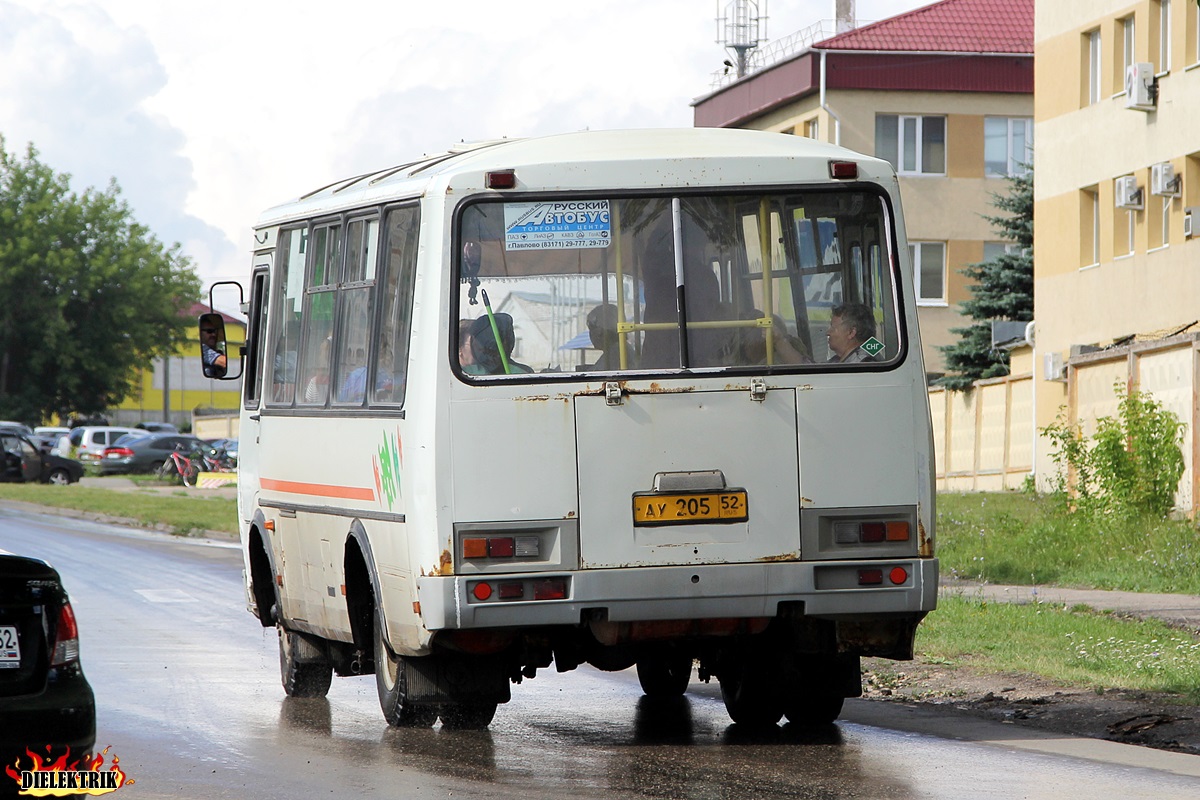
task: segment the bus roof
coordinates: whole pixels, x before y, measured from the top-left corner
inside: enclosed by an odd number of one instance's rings
[[[765,162],[788,161],[794,168],[782,182],[828,180],[828,160],[853,160],[859,164],[861,177],[878,181],[892,179],[892,167],[885,161],[838,146],[802,137],[754,130],[713,128],[586,131],[523,139],[505,139],[459,144],[447,151],[330,183],[262,213],[257,227],[265,227],[299,217],[307,218],[355,207],[420,196],[434,186],[449,187],[458,176],[472,176],[475,190],[483,190],[479,180],[485,172],[515,170],[519,179],[518,190],[546,191],[599,189],[616,185],[628,189],[691,185],[728,186],[731,176],[704,167],[717,160],[762,168]],[[666,164],[652,171],[643,169],[648,160]],[[778,164],[766,173],[779,176]],[[574,174],[564,166],[575,165]],[[613,177],[624,172],[616,183]]]

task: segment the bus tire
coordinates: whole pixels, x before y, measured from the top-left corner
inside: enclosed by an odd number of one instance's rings
[[[775,725],[783,717],[782,699],[779,694],[777,681],[773,680],[768,670],[757,667],[755,661],[741,661],[725,668],[718,676],[722,697],[728,713],[734,723],[752,728],[763,728]]]
[[[304,639],[300,633],[286,629],[281,624],[277,628],[279,636],[281,677],[285,694],[290,697],[309,698],[325,697],[332,683],[332,665],[316,647]]]
[[[443,705],[439,711],[443,727],[448,729],[465,730],[478,730],[486,728],[493,720],[498,704],[490,701],[475,701]]]
[[[670,649],[654,651],[638,659],[636,666],[639,682],[645,695],[653,699],[678,697],[685,693],[690,682],[693,663],[692,656]]]
[[[832,724],[839,717],[844,704],[845,691],[844,686],[849,663],[842,663],[837,657],[813,656],[801,663],[798,678],[792,685],[784,701],[784,714],[792,724],[805,727],[814,727]],[[857,659],[855,659],[852,678],[857,679]]]
[[[393,654],[383,636],[382,623],[377,614],[374,623],[375,637],[374,649],[377,691],[382,711],[389,727],[431,727],[437,719],[438,712],[435,706],[413,704],[407,701],[405,671],[402,657]]]

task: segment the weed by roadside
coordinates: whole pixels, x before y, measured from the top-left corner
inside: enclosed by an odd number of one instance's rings
[[[1194,637],[1154,620],[1131,620],[1083,608],[1068,608],[1044,603],[1025,605],[989,602],[968,596],[942,596],[937,611],[929,615],[918,630],[916,648],[920,662],[967,667],[986,672],[1024,671],[1067,685],[1090,687],[1102,690],[1117,688],[1173,693],[1189,703],[1200,703],[1200,643]]]
[[[1067,513],[1064,502],[1054,495],[1040,496],[1023,493],[943,493],[938,496],[937,551],[944,575],[1009,584],[1049,584],[1132,591],[1200,594],[1200,535],[1190,521],[1113,514],[1092,516]]]

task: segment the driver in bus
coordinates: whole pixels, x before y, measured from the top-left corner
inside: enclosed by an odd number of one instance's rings
[[[861,348],[861,344],[875,335],[875,320],[871,309],[864,304],[858,303],[848,303],[836,306],[832,309],[830,324],[826,334],[831,355],[829,363],[851,363],[871,362],[875,359]]]
[[[501,358],[499,345],[496,335],[497,330],[504,349],[510,373],[533,373],[532,367],[513,361],[512,354],[515,344],[515,336],[512,316],[503,312],[492,314],[497,329],[493,331],[491,321],[486,314],[474,320],[469,331],[470,339],[470,349],[474,364],[461,364],[463,372],[469,375],[505,375],[504,362]]]

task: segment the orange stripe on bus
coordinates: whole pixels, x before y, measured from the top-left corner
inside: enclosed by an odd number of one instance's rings
[[[349,487],[261,478],[260,483],[263,489],[292,493],[357,500],[375,501],[376,497],[375,492],[369,488]]]

